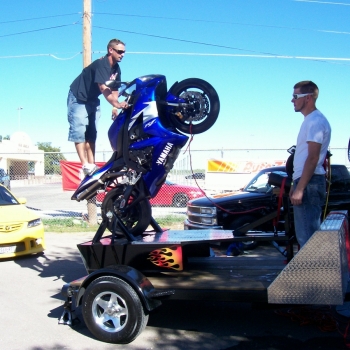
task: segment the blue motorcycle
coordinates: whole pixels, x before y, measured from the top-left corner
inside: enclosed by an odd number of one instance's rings
[[[218,94],[208,82],[197,78],[190,78],[176,83],[168,90],[165,75],[147,75],[138,78],[128,83],[122,83],[119,92],[119,96],[124,96],[130,107],[123,110],[113,122],[108,132],[108,136],[114,153],[109,161],[102,167],[90,175],[85,177],[73,195],[72,200],[88,200],[94,197],[98,190],[104,189],[107,193],[101,205],[102,222],[99,229],[94,238],[96,242],[101,238],[106,228],[115,236],[123,234],[130,240],[134,240],[136,236],[141,235],[150,224],[157,232],[162,232],[153,217],[149,199],[156,196],[178,156],[181,149],[189,139],[189,135],[202,133],[209,129],[216,121],[219,113],[220,105]],[[115,82],[106,82],[110,87]]]

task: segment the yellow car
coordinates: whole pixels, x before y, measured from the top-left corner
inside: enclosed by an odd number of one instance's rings
[[[29,254],[42,252],[45,248],[45,244],[44,229],[42,221],[35,212],[31,211],[25,206],[26,200],[25,198],[21,198],[17,199],[8,189],[0,184],[0,258],[10,258]]]

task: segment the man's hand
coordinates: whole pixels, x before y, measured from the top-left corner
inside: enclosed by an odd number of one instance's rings
[[[115,107],[113,107],[112,112],[112,114],[111,119],[114,120],[117,118],[119,113],[117,108]]]
[[[304,191],[297,188],[295,190],[291,190],[289,194],[290,200],[293,205],[298,205],[302,204],[303,192]]]
[[[128,103],[126,101],[123,101],[119,103],[118,101],[115,106],[115,107],[119,109],[125,109],[129,107]]]
[[[304,167],[298,184],[294,190],[290,192],[289,196],[292,204],[295,205],[300,205],[302,202],[304,189],[305,189],[314,173],[319,157],[321,148],[321,144],[314,142],[308,141],[308,155],[305,161]]]

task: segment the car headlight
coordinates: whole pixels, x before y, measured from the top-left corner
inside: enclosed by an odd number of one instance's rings
[[[216,215],[217,212],[216,207],[201,207],[200,209],[200,213],[203,214],[212,215]]]
[[[201,217],[200,219],[201,223],[205,224],[206,225],[216,225],[217,223],[217,219],[215,218],[205,217]]]
[[[28,222],[27,228],[28,227],[29,228],[37,226],[41,224],[42,222],[40,218],[33,220]]]
[[[190,193],[192,197],[202,197],[203,195],[203,193],[199,191],[191,191]]]

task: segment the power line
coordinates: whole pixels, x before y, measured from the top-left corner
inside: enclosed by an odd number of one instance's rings
[[[326,1],[312,0],[293,0],[296,2],[306,2],[315,3],[326,4],[335,5],[350,6],[350,4],[346,3],[330,2]]]
[[[76,53],[72,56],[68,58],[60,58],[53,54],[32,54],[20,55],[4,56],[0,56],[0,59],[8,59],[19,58],[38,57],[44,57],[46,56],[54,58],[58,60],[68,60],[72,59],[81,54],[83,53],[81,52],[77,52],[79,53]]]
[[[0,37],[5,37],[18,35],[25,34],[33,32],[43,31],[53,29],[60,28],[73,25],[79,24],[81,22],[75,22],[71,24],[62,25],[51,27],[44,28],[38,29],[22,32],[14,33],[10,34],[0,35]]]
[[[41,19],[44,19],[56,17],[68,16],[72,15],[81,14],[81,12],[76,12],[78,13],[63,14],[59,15],[55,15],[39,17],[23,19],[12,20],[8,21],[1,21],[0,24],[13,23],[25,21],[29,21]]]
[[[95,28],[110,30],[115,31],[144,36],[151,37],[159,38],[169,40],[183,42],[202,45],[229,49],[248,52],[264,54],[269,55],[276,55],[272,53],[262,52],[261,52],[253,50],[238,48],[229,46],[210,43],[201,42],[189,40],[184,39],[174,38],[163,36],[150,34],[146,34],[137,32],[118,29],[113,28],[109,28],[97,26],[92,26]]]
[[[270,59],[286,59],[309,60],[316,61],[325,63],[338,64],[349,66],[346,62],[350,62],[350,58],[322,57],[299,56],[281,55],[274,55],[252,54],[231,54],[227,53],[223,54],[214,53],[176,52],[128,52],[128,55],[171,55],[194,56],[200,56],[223,57],[238,57]],[[77,52],[72,56],[68,58],[60,58],[53,54],[34,54],[22,55],[4,56],[0,56],[0,59],[27,58],[30,57],[45,57],[45,56],[54,58],[58,60],[70,60],[83,53],[81,52]],[[92,54],[105,54],[105,49],[104,51],[93,51]]]
[[[119,29],[108,28],[96,26],[93,27],[95,28],[104,29],[128,33],[145,36],[160,38],[164,39],[195,44],[222,48],[233,50],[242,51],[248,52],[256,54],[270,56],[270,57],[283,58],[281,57],[288,58],[294,57],[296,56],[284,55],[260,51],[253,50],[234,47],[229,46],[210,43],[201,42],[175,38],[167,37],[156,35],[140,33],[131,31],[127,31]],[[322,59],[316,59],[310,57],[310,58],[307,59],[311,60],[322,61]]]
[[[260,27],[279,29],[284,29],[304,31],[323,32],[325,33],[342,34],[350,35],[350,32],[321,29],[316,29],[293,27],[282,26],[246,23],[239,22],[219,21],[204,19],[183,18],[175,17],[156,16],[144,15],[129,14],[121,13],[117,14],[113,13],[93,12],[92,15],[102,15],[117,16],[126,17],[149,18],[182,21],[198,22],[211,23],[226,24],[243,26]],[[69,16],[74,15],[82,15],[81,11],[80,12],[72,13],[46,16],[15,20],[5,21],[0,22],[0,24],[13,23],[26,21],[30,21],[49,18]],[[309,2],[325,4],[339,5],[350,6],[350,4],[342,3],[336,3],[323,1],[309,0],[292,0],[298,2]]]
[[[258,27],[270,28],[277,29],[284,29],[304,31],[320,32],[338,34],[343,34],[350,35],[350,32],[320,29],[304,28],[293,27],[281,26],[271,25],[244,23],[239,22],[219,21],[205,19],[205,20],[200,19],[171,17],[157,16],[152,16],[129,14],[121,14],[105,13],[95,12],[93,14],[100,15],[121,16],[128,17],[149,18],[169,20],[183,21],[198,22],[210,23],[225,24],[245,26]],[[301,0],[293,0],[296,1],[315,2],[317,1]]]

